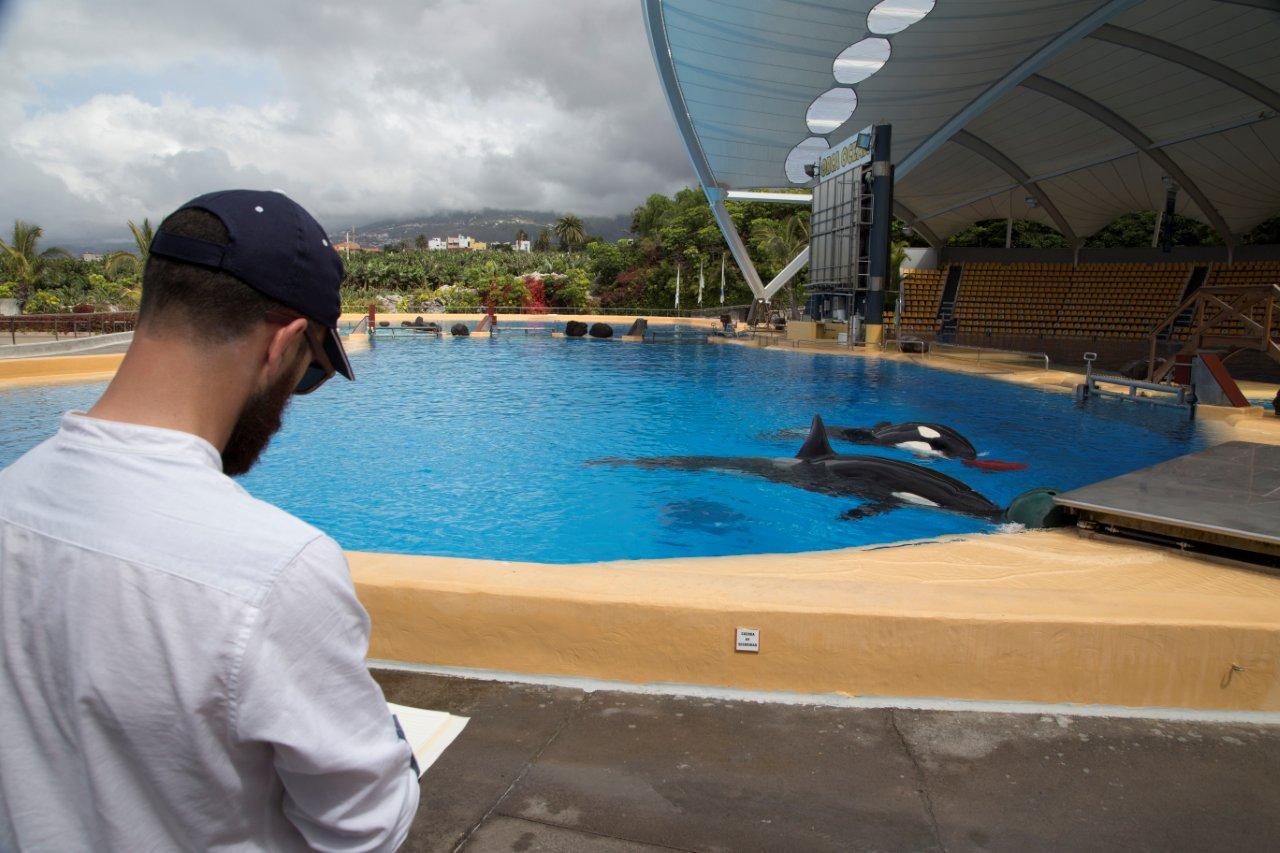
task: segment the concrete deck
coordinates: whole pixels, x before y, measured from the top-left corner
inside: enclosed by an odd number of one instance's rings
[[[405,851],[503,851],[1008,850],[1270,850],[1280,833],[1280,727],[1158,720],[790,705],[600,691],[463,679],[383,670],[374,672],[390,701],[469,715],[469,727],[424,778],[421,805]]]

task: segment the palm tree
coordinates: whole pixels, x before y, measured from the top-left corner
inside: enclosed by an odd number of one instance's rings
[[[131,220],[127,223],[135,243],[137,254],[125,251],[114,252],[107,256],[104,262],[104,270],[108,277],[113,278],[122,273],[130,273],[143,274],[149,255],[149,249],[154,233],[148,218],[144,218],[140,227]]]
[[[542,252],[550,251],[551,246],[550,229],[543,227],[533,247],[535,251]]]
[[[775,267],[775,272],[780,270],[809,244],[809,222],[807,216],[792,214],[781,220],[767,219],[756,220],[751,226],[751,240]],[[794,319],[802,300],[800,276],[796,275],[791,281],[789,291],[790,308]]]
[[[144,268],[149,256],[149,249],[154,236],[153,230],[148,218],[144,218],[141,228],[130,220],[127,224],[133,236],[138,250],[137,255],[140,262]]]
[[[573,214],[567,213],[555,222],[552,230],[570,253],[585,242],[586,236],[581,218]]]
[[[518,243],[525,241],[529,239],[527,232],[522,228],[519,228],[515,236],[515,241]]]
[[[64,249],[50,248],[40,252],[37,245],[43,236],[43,228],[15,219],[11,241],[0,240],[0,264],[6,275],[16,284],[15,295],[20,302],[25,301],[36,287],[47,259],[55,257],[70,257]]]

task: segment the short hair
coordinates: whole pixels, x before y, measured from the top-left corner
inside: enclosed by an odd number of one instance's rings
[[[228,273],[152,254],[148,257],[144,271],[138,323],[145,331],[160,332],[180,331],[193,338],[209,343],[227,343],[243,337],[264,320],[265,311],[285,309],[284,307]],[[193,208],[175,211],[159,225],[160,232],[198,239],[226,246],[230,241],[230,235],[221,220],[210,212]]]

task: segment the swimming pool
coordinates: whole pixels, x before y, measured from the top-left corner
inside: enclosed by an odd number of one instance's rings
[[[898,362],[708,345],[646,344],[510,335],[467,339],[401,338],[382,340],[351,357],[359,382],[334,381],[292,405],[284,428],[255,470],[242,479],[246,488],[326,530],[348,549],[564,563],[617,559],[808,551],[994,529],[980,520],[924,508],[905,508],[855,521],[838,520],[856,501],[804,491],[782,484],[732,474],[590,466],[591,459],[668,455],[793,456],[801,439],[772,440],[769,432],[806,426],[816,412],[832,425],[869,426],[880,421],[934,421],[953,426],[989,458],[1028,463],[1027,470],[986,474],[945,458],[923,462],[974,487],[1000,506],[1036,485],[1070,489],[1205,447],[1206,440],[1182,414],[1113,401],[1096,401],[1081,409],[1070,396]],[[54,431],[61,411],[89,407],[103,384],[0,389],[0,467]],[[912,458],[896,450],[836,443],[836,451]]]

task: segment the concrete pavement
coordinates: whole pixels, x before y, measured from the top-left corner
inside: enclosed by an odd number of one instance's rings
[[[514,684],[382,670],[374,672],[389,700],[470,716],[469,728],[424,777],[422,803],[405,851],[885,850],[1273,850],[1280,829],[1280,727],[1072,716],[898,710],[774,704]]]

